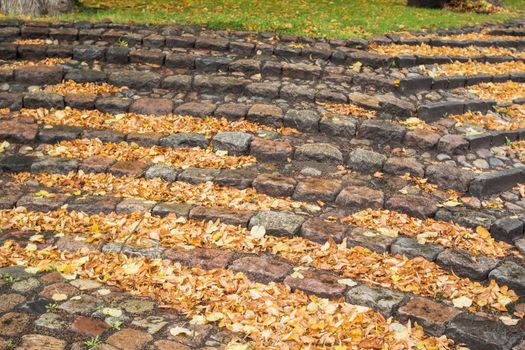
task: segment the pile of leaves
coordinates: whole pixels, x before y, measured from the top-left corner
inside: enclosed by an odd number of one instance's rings
[[[23,66],[54,66],[65,63],[69,60],[65,58],[52,57],[54,58],[49,58],[43,59],[39,61],[27,61],[23,60],[19,61],[9,61],[8,63],[2,64],[1,63],[0,68],[5,69],[12,69]]]
[[[525,128],[525,105],[513,105],[509,107],[497,108],[497,114],[483,114],[479,112],[469,112],[459,115],[452,115],[448,117],[457,122],[456,126],[473,125],[490,130],[515,130]]]
[[[161,116],[137,114],[133,113],[117,114],[104,113],[98,110],[80,110],[67,107],[62,110],[48,110],[44,108],[34,109],[22,109],[19,115],[33,117],[39,123],[49,125],[61,125],[78,126],[96,129],[109,129],[126,133],[137,133],[160,132],[167,134],[173,134],[181,132],[196,133],[203,134],[207,136],[211,136],[218,132],[225,131],[232,131],[255,132],[259,130],[273,130],[283,134],[292,134],[297,133],[297,130],[289,128],[273,128],[269,126],[256,124],[245,120],[230,121],[224,118],[215,118],[209,117],[203,118],[170,114]]]
[[[64,96],[72,94],[85,94],[92,95],[107,94],[111,94],[119,92],[125,89],[121,87],[117,87],[107,83],[96,83],[90,82],[80,83],[70,80],[57,84],[45,87],[44,91],[46,92],[55,93]]]
[[[487,0],[450,0],[445,6],[446,9],[454,11],[463,12],[471,12],[484,14],[488,14],[495,13],[503,11],[503,9],[492,2]]]
[[[507,154],[516,157],[521,161],[524,162],[525,160],[525,141],[515,141],[506,146],[506,148]]]
[[[254,342],[254,348],[281,349],[326,346],[339,350],[345,350],[357,348],[422,349],[453,349],[452,342],[445,337],[436,338],[425,336],[422,327],[400,324],[391,319],[386,320],[379,314],[366,307],[356,306],[338,300],[332,301],[307,295],[300,291],[290,291],[289,287],[279,283],[262,284],[250,281],[244,274],[221,269],[207,271],[197,267],[191,268],[161,260],[152,260],[113,253],[103,253],[96,251],[83,251],[76,253],[61,252],[52,247],[40,250],[25,249],[9,241],[0,248],[0,266],[22,265],[32,272],[45,271],[52,268],[73,278],[91,279],[113,285],[137,295],[154,298],[163,306],[172,307],[191,319],[191,324],[195,326],[213,322],[233,332],[243,334]],[[170,329],[171,334],[186,333],[192,335],[191,329]]]
[[[38,151],[34,155],[46,154],[52,156],[78,159],[82,160],[93,156],[110,158],[120,161],[136,161],[155,164],[159,163],[181,168],[214,168],[221,169],[238,168],[250,165],[255,163],[256,159],[251,156],[229,156],[227,152],[221,151],[213,152],[212,149],[183,148],[177,149],[157,146],[147,147],[142,147],[134,143],[123,142],[117,143],[109,142],[105,143],[97,139],[77,139],[70,141],[62,141],[57,144],[47,144],[42,147],[42,152]]]
[[[400,33],[401,37],[405,39],[420,38],[433,38],[442,40],[465,41],[478,40],[476,41],[507,40],[522,40],[519,36],[503,35],[494,35],[488,34],[484,31],[476,33],[466,33],[446,35],[440,35],[436,33],[431,33],[423,35],[417,35],[410,33],[406,32]]]
[[[449,64],[434,65],[430,70],[424,66],[420,67],[421,72],[432,77],[465,76],[471,76],[483,74],[495,75],[525,72],[525,62],[521,61],[511,61],[495,63],[475,62],[477,61],[462,62],[456,61]]]
[[[512,81],[509,81],[501,83],[483,83],[467,87],[467,91],[475,95],[479,98],[485,100],[495,100],[499,103],[506,103],[511,102],[516,99],[520,99],[525,98],[525,84]]]
[[[474,231],[468,228],[453,223],[429,218],[427,219],[419,219],[396,211],[367,209],[353,214],[342,220],[345,223],[368,229],[381,231],[396,236],[400,234],[416,238],[418,242],[422,244],[429,243],[438,244],[446,248],[454,248],[463,249],[475,254],[482,254],[493,257],[504,257],[511,254],[511,245],[504,242],[494,240],[485,228],[479,227]]]
[[[525,57],[525,53],[516,50],[512,48],[492,47],[478,47],[474,46],[462,47],[438,46],[432,46],[424,43],[417,45],[396,44],[384,45],[380,45],[374,44],[370,45],[370,51],[380,54],[390,56],[410,55],[423,56],[457,56],[466,57],[489,56],[498,56]]]
[[[276,198],[263,194],[259,194],[254,188],[238,189],[234,187],[222,186],[212,182],[193,184],[180,181],[172,182],[166,181],[159,178],[147,179],[128,176],[116,176],[106,173],[90,173],[86,174],[81,170],[77,172],[71,172],[67,175],[42,173],[38,174],[20,173],[12,175],[13,180],[12,185],[17,186],[22,186],[29,181],[36,182],[45,187],[59,189],[61,193],[66,193],[77,196],[86,195],[109,195],[127,198],[138,198],[149,200],[171,202],[182,202],[201,206],[214,207],[224,207],[242,210],[291,210],[295,208],[299,208],[304,204],[287,199]]]
[[[323,107],[330,114],[345,116],[351,116],[356,117],[362,119],[373,119],[377,117],[377,112],[372,110],[368,110],[364,108],[358,106],[354,104],[340,104],[328,102],[317,102],[317,104]]]
[[[49,43],[46,40],[42,39],[19,39],[14,42],[18,45],[45,45]]]
[[[60,235],[75,235],[77,240],[82,240],[83,235],[88,242],[109,241],[122,241],[142,247],[159,246],[155,242],[160,241],[162,247],[169,248],[194,249],[193,247],[203,247],[216,248],[248,253],[268,252],[281,257],[294,264],[304,265],[337,273],[343,277],[339,283],[355,286],[353,279],[372,285],[378,285],[424,296],[432,297],[439,295],[452,302],[458,298],[470,300],[467,306],[473,313],[479,308],[489,308],[495,311],[506,311],[506,305],[517,300],[517,295],[506,287],[499,287],[494,280],[485,285],[451,274],[434,263],[421,257],[410,259],[403,256],[376,253],[362,247],[347,247],[346,238],[340,245],[330,241],[322,245],[300,237],[285,237],[267,236],[263,227],[256,226],[250,231],[244,228],[213,222],[206,222],[177,217],[173,214],[163,217],[154,216],[149,213],[87,215],[83,213],[71,212],[61,209],[46,213],[28,211],[24,208],[20,208],[0,211],[0,224],[6,229],[14,229],[39,232],[56,232]],[[297,267],[294,278],[301,278],[301,271],[305,268]]]

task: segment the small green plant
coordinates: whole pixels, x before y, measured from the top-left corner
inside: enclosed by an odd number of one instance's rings
[[[510,147],[515,143],[508,138],[508,137],[505,137],[505,145]]]
[[[444,298],[444,296],[442,292],[437,292],[435,295],[435,299],[439,301],[442,301]]]
[[[121,38],[122,39],[119,39],[116,43],[117,46],[122,47],[128,47],[128,45],[129,45],[127,41]]]
[[[101,341],[99,337],[97,336],[95,336],[85,341],[84,344],[88,349],[91,349],[101,344]]]
[[[507,311],[509,314],[513,314],[516,310],[516,304],[513,302],[511,302],[507,304],[506,303],[505,307]]]
[[[50,303],[45,306],[46,312],[50,313],[51,312],[55,311],[58,307],[58,304],[54,303]]]
[[[1,280],[5,281],[3,282],[11,283],[11,284],[18,281],[19,280],[15,277],[9,274],[2,274],[1,276]]]
[[[113,330],[117,330],[118,331],[120,330],[123,323],[123,322],[119,320],[115,320],[117,321],[113,322],[111,326]]]

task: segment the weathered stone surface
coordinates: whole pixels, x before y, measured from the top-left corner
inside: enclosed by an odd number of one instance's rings
[[[20,122],[16,120],[2,120],[0,123],[0,138],[11,141],[20,142],[27,142],[34,141],[37,135],[38,131],[38,125],[35,123],[26,123]]]
[[[11,312],[0,316],[0,335],[10,337],[18,335],[22,333],[28,324],[30,319],[28,315],[24,313]]]
[[[34,193],[32,193],[21,197],[18,201],[17,204],[18,207],[24,207],[31,211],[40,211],[44,212],[56,210],[63,206],[68,198],[68,196],[61,194],[51,194],[47,196],[40,196]]]
[[[437,184],[441,189],[452,189],[464,192],[464,191],[468,190],[470,183],[474,177],[473,173],[470,171],[446,164],[435,164],[427,167],[426,172],[426,176],[430,182]]]
[[[170,214],[174,214],[181,217],[188,217],[190,211],[192,207],[191,205],[186,203],[168,202],[161,202],[154,207],[152,211],[153,215],[166,216]]]
[[[38,279],[34,278],[30,278],[15,282],[11,285],[11,289],[12,289],[17,292],[22,293],[28,293],[32,291],[33,291],[40,286],[40,283]]]
[[[348,233],[348,238],[347,243],[348,247],[359,246],[365,247],[377,252],[383,253],[389,250],[391,245],[395,241],[395,237],[388,236],[379,232],[357,227],[352,227]]]
[[[405,137],[405,143],[407,146],[420,148],[421,149],[430,149],[436,146],[440,138],[440,135],[431,131],[426,130],[422,129],[418,129],[414,130],[408,131]]]
[[[89,214],[104,213],[115,211],[117,205],[121,200],[120,198],[108,196],[88,196],[84,197],[72,197],[68,202],[68,209],[77,211],[81,211],[85,212]]]
[[[448,322],[461,313],[461,311],[453,307],[447,306],[443,304],[432,301],[426,298],[416,297],[412,297],[408,303],[400,307],[397,313],[397,317],[402,321],[412,320],[424,327],[425,331],[434,336],[441,336],[445,331],[445,327]]]
[[[12,293],[8,294],[3,294],[2,297],[2,304],[0,304],[0,312],[2,313],[10,310],[25,301],[25,297],[20,294],[15,293]]]
[[[41,108],[52,109],[50,108],[63,109],[64,107],[64,100],[63,96],[54,93],[40,92],[31,92],[33,93],[26,94],[23,99],[24,107],[27,108]]]
[[[243,132],[218,132],[213,138],[212,143],[214,150],[226,151],[230,154],[235,155],[240,155],[248,153],[250,147],[250,143],[253,137],[251,134]]]
[[[159,116],[168,114],[172,112],[174,106],[173,101],[167,99],[157,98],[141,98],[134,101],[131,105],[129,110],[133,113],[143,114],[150,115],[155,115]]]
[[[79,164],[78,160],[74,159],[65,158],[49,157],[39,157],[31,166],[31,172],[40,172],[57,173],[66,174],[72,171],[77,171]]]
[[[77,289],[70,284],[68,283],[62,282],[58,282],[45,286],[43,289],[39,294],[43,297],[45,298],[52,299],[54,294],[65,294],[68,298],[73,296],[77,293]]]
[[[171,182],[176,181],[178,174],[178,169],[162,164],[155,164],[147,169],[145,173],[145,178],[149,179],[158,178]]]
[[[226,250],[196,247],[198,248],[187,250],[180,248],[170,248],[165,250],[163,254],[164,258],[179,262],[184,265],[189,266],[200,266],[205,269],[224,268],[229,264],[233,255],[232,253]]]
[[[424,177],[424,168],[422,164],[416,160],[412,158],[404,157],[391,157],[385,162],[383,168],[384,172],[392,174],[401,175],[408,173],[413,176],[420,177]]]
[[[304,144],[298,147],[295,152],[295,159],[302,161],[313,161],[331,163],[339,164],[343,162],[343,157],[341,151],[336,147],[330,144],[324,143],[314,143],[312,144]]]
[[[111,84],[118,86],[124,86],[135,89],[140,90],[147,90],[155,88],[160,86],[160,75],[150,71],[142,71],[122,70],[120,71],[116,71],[109,74],[108,81]]]
[[[39,350],[43,349],[50,350],[64,350],[66,346],[66,342],[57,338],[45,335],[33,334],[30,334],[22,336],[20,345],[15,349],[20,350]]]
[[[265,256],[260,257],[256,256],[247,256],[233,261],[229,268],[230,269],[237,272],[244,272],[250,279],[264,283],[268,283],[272,281],[282,281],[292,270],[292,266],[273,258]]]
[[[324,116],[319,122],[319,128],[321,133],[330,135],[334,136],[345,137],[354,137],[356,133],[357,125],[357,120],[351,117],[347,116],[330,115],[328,116]]]
[[[430,261],[435,261],[437,257],[444,249],[442,246],[428,243],[421,244],[415,239],[408,237],[398,237],[396,241],[392,244],[391,249],[391,253],[396,254],[407,256],[409,258],[413,258],[421,256]]]
[[[285,278],[284,283],[294,289],[298,289],[310,294],[314,294],[321,297],[330,298],[336,298],[342,296],[346,289],[345,285],[339,283],[336,275],[314,270],[300,270],[300,276],[289,275]]]
[[[320,116],[316,112],[309,110],[297,110],[291,109],[285,114],[284,119],[284,125],[304,132],[317,132],[319,129],[319,122]]]
[[[271,235],[282,236],[293,236],[299,233],[300,228],[305,219],[301,216],[296,215],[291,213],[271,211],[262,211],[250,219],[249,226],[250,229],[255,226],[261,226],[265,227],[267,233]]]
[[[127,300],[123,302],[120,306],[128,313],[138,315],[147,313],[151,311],[155,308],[155,304],[153,301],[146,299],[130,299],[132,300]]]
[[[133,102],[129,99],[117,97],[104,97],[102,98],[98,98],[95,103],[95,107],[102,112],[116,114],[124,113],[128,112],[130,104]]]
[[[468,277],[475,280],[485,280],[491,270],[493,270],[498,264],[497,260],[487,257],[479,255],[475,255],[463,250],[447,249],[437,256],[437,263],[446,266],[451,269],[460,276]]]
[[[115,333],[108,338],[106,342],[111,345],[118,349],[125,350],[139,350],[144,349],[147,343],[153,340],[153,337],[149,334],[145,332],[133,329],[124,329]]]
[[[510,261],[505,261],[499,266],[495,269],[490,272],[489,278],[494,279],[500,284],[509,286],[509,288],[515,291],[521,296],[525,296],[525,268],[517,263]]]
[[[365,120],[361,125],[357,133],[359,137],[373,140],[379,143],[392,143],[390,142],[398,143],[402,142],[406,131],[402,126],[387,121],[379,120]]]
[[[366,306],[378,311],[384,316],[387,317],[391,316],[398,305],[404,300],[405,296],[403,293],[390,290],[390,289],[379,287],[363,285],[358,285],[349,289],[346,294],[346,301],[351,304]]]
[[[257,170],[253,167],[246,167],[248,168],[232,169],[222,169],[219,174],[215,178],[215,182],[223,186],[230,186],[235,187],[241,189],[245,189],[252,186],[253,181],[257,175]]]
[[[337,180],[311,179],[306,179],[299,182],[296,187],[293,195],[293,199],[300,201],[318,201],[329,202],[334,201],[341,188],[341,182]]]
[[[139,177],[143,175],[148,166],[149,165],[140,161],[118,161],[109,167],[108,172],[114,175],[119,176],[124,176]]]
[[[196,207],[191,210],[189,216],[190,218],[198,220],[211,221],[219,220],[224,223],[234,225],[238,225],[243,227],[247,227],[249,220],[253,216],[253,212],[244,210],[233,209],[217,207],[216,208],[200,207]]]
[[[385,207],[388,209],[397,211],[401,212],[420,218],[425,218],[430,217],[434,215],[438,209],[435,201],[429,198],[424,197],[415,195],[394,195],[386,202]]]
[[[82,131],[82,127],[63,125],[54,125],[56,126],[42,128],[39,132],[38,138],[41,142],[46,143],[54,143],[65,140],[72,140],[78,138]]]
[[[449,154],[462,154],[467,151],[469,146],[469,142],[461,135],[447,134],[440,138],[438,145],[438,151]]]
[[[254,180],[253,185],[256,190],[261,193],[267,194],[271,196],[278,197],[289,197],[293,194],[297,181],[290,177],[286,177],[279,174],[261,174]]]
[[[29,156],[24,155],[20,154],[16,154],[7,156],[0,158],[0,168],[5,171],[17,172],[24,171],[30,171],[33,164],[40,159],[39,157]]]
[[[81,170],[87,173],[92,173],[105,172],[111,165],[115,163],[115,160],[110,158],[104,157],[93,156],[85,159],[82,162],[79,166],[79,170]]]
[[[75,320],[71,325],[71,329],[76,332],[84,334],[90,336],[101,336],[110,326],[105,322],[103,320],[81,316],[78,316]]]
[[[516,218],[509,217],[505,217],[495,221],[490,228],[490,231],[493,238],[511,243],[517,238],[522,237],[524,230],[524,222]]]
[[[195,148],[193,147],[208,148],[208,141],[204,135],[195,133],[191,133],[181,132],[161,138],[160,141],[160,146],[164,147],[179,148]]]
[[[176,114],[193,116],[198,117],[202,117],[211,116],[217,107],[213,103],[207,102],[188,102],[181,105],[174,109]]]
[[[383,165],[387,158],[382,154],[367,150],[361,149],[356,149],[350,153],[349,159],[347,164],[351,169],[362,172],[369,173],[373,173],[382,170]]]
[[[453,339],[457,342],[465,343],[470,349],[483,350],[509,350],[521,337],[523,331],[517,326],[506,326],[502,323],[498,321],[494,321],[469,313],[465,313],[454,318],[447,327],[445,335]]]
[[[383,192],[368,187],[362,186],[348,186],[343,189],[336,198],[336,202],[338,205],[357,210],[367,209],[365,208],[379,209],[383,207],[384,197]]]
[[[283,125],[283,112],[281,108],[277,106],[273,105],[261,104],[254,104],[249,110],[247,116],[247,120],[263,124],[270,125],[278,127]]]
[[[346,236],[347,231],[346,226],[335,222],[326,221],[318,218],[311,218],[304,222],[301,228],[301,236],[307,239],[323,244],[330,239],[331,239],[337,243],[341,243]]]
[[[280,141],[269,140],[261,138],[254,138],[251,143],[250,148],[250,153],[257,158],[258,161],[269,162],[285,162],[292,157],[293,153],[293,148],[288,142]]]
[[[116,208],[116,212],[121,213],[129,213],[138,212],[149,211],[155,206],[157,202],[138,198],[126,198],[117,204]]]
[[[44,66],[41,65],[37,66],[28,66],[18,67],[15,71],[15,80],[22,83],[36,85],[50,85],[57,84],[61,82],[63,77],[63,71],[61,67]]]
[[[209,181],[213,181],[213,180],[221,171],[217,169],[213,169],[203,168],[204,169],[196,168],[190,168],[186,169],[179,174],[178,180],[186,182],[193,184],[197,184]]]
[[[469,189],[469,193],[476,196],[481,197],[509,190],[514,187],[516,183],[521,183],[525,182],[525,173],[521,167],[511,168],[498,171],[486,172],[476,176],[470,183]]]

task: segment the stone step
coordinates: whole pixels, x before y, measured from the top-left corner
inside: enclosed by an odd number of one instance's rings
[[[366,305],[388,316],[394,314],[404,320],[410,320],[422,323],[428,333],[438,336],[447,331],[453,332],[462,331],[465,327],[455,325],[449,329],[446,323],[457,320],[465,315],[458,310],[438,302],[397,292],[392,292],[387,289],[363,285],[353,282],[350,287],[338,282],[336,275],[315,270],[302,270],[298,273],[303,277],[298,277],[297,272],[293,273],[292,265],[271,255],[264,256],[238,255],[223,250],[220,254],[216,249],[202,248],[187,251],[183,254],[172,248],[154,253],[150,250],[131,246],[124,247],[118,244],[109,243],[99,249],[105,252],[118,251],[130,256],[139,256],[151,257],[157,254],[190,267],[198,265],[206,269],[217,268],[225,268],[243,272],[251,279],[265,283],[271,281],[278,282],[282,281],[293,289],[302,290],[310,294],[332,298],[345,294],[348,302]],[[467,313],[471,317],[495,330],[509,332],[512,336],[508,339],[496,341],[500,343],[519,341],[515,328],[505,326],[501,323]],[[78,250],[79,244],[66,235],[56,243],[63,249]],[[496,336],[489,331],[486,335],[489,339]],[[88,250],[96,248],[87,244]],[[475,341],[476,337],[470,339],[466,342]]]

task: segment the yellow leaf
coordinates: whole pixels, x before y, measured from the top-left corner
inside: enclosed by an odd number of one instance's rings
[[[68,299],[67,295],[65,294],[60,293],[56,293],[52,295],[52,300],[57,301],[64,301]]]
[[[118,317],[122,316],[122,312],[120,309],[112,308],[108,308],[108,307],[102,309],[102,313],[109,316],[118,318]]]
[[[223,314],[220,312],[215,312],[213,313],[212,313],[207,316],[206,315],[206,320],[210,322],[214,322],[224,318],[224,314]]]
[[[32,252],[30,251],[36,251],[38,249],[36,245],[32,243],[28,243],[30,244],[27,244],[26,249],[25,247],[26,251]]]
[[[485,228],[481,226],[477,226],[476,228],[476,232],[483,238],[486,239],[490,238],[490,232]]]
[[[190,330],[186,328],[178,326],[176,327],[170,328],[169,332],[170,332],[171,335],[176,337],[182,334],[188,336],[188,337],[193,336],[194,333]]]
[[[472,304],[472,299],[469,298],[465,296],[461,296],[461,297],[453,299],[452,302],[455,307],[460,308],[469,308]]]

